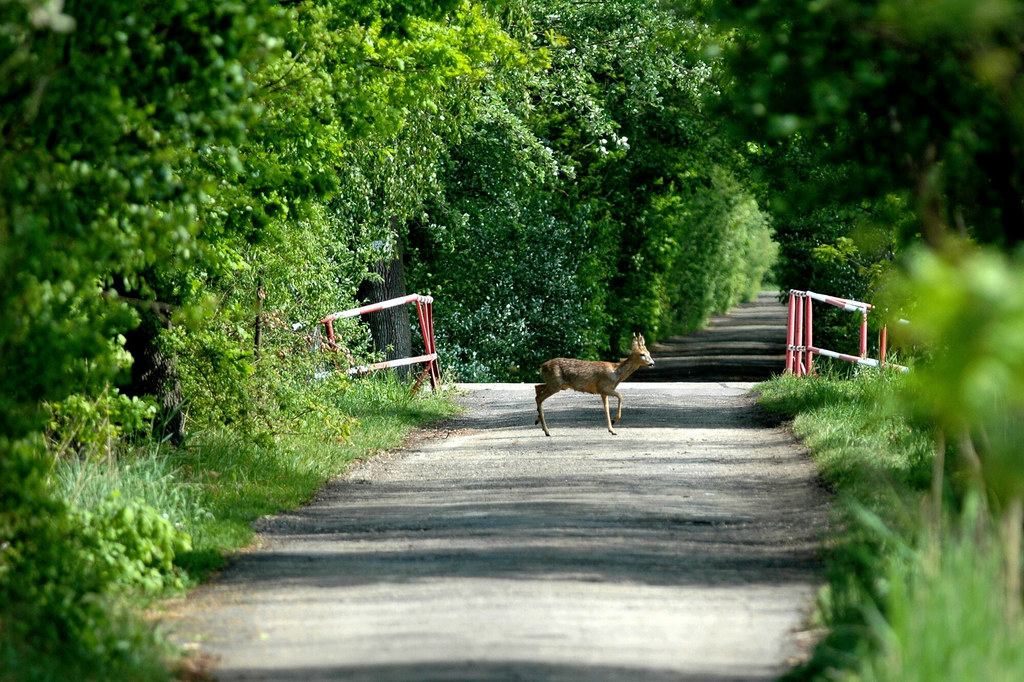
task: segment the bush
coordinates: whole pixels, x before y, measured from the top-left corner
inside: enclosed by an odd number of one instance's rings
[[[39,455],[39,442],[0,441],[0,658],[3,680],[83,679],[88,680],[129,679],[147,680],[164,678],[160,647],[152,630],[125,609],[126,603],[119,594],[124,587],[153,593],[177,581],[171,562],[175,551],[188,547],[188,541],[155,512],[140,505],[120,505],[112,500],[100,516],[75,510],[49,493],[46,484],[47,464]]]

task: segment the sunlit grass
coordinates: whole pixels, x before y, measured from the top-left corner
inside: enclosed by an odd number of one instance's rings
[[[862,503],[891,504],[888,495],[926,489],[930,474],[930,460],[935,446],[928,432],[910,420],[897,409],[896,401],[903,382],[903,375],[869,371],[844,379],[825,375],[808,378],[785,375],[757,386],[763,407],[794,417],[793,430],[812,450],[820,472],[827,483],[845,495],[851,495]]]
[[[97,461],[60,460],[52,475],[63,497],[76,506],[92,510],[115,492],[153,507],[192,537],[193,551],[176,558],[194,583],[222,564],[226,554],[249,545],[253,540],[252,522],[262,516],[305,504],[326,481],[343,473],[352,462],[400,446],[413,428],[451,417],[461,409],[445,396],[423,390],[413,395],[410,384],[382,372],[353,382],[325,408],[328,421],[339,426],[335,432],[321,427],[308,432],[254,437],[223,429],[192,435],[182,450],[167,445],[148,444],[114,458]]]
[[[837,494],[832,537],[826,557],[828,584],[820,593],[817,618],[829,631],[809,662],[792,673],[788,679],[807,680],[833,679],[890,682],[950,680],[1024,680],[1024,624],[1018,618],[1007,619],[1005,557],[997,526],[976,497],[946,500],[950,507],[940,512],[945,521],[936,528],[933,515],[924,512],[935,443],[930,431],[899,410],[903,377],[866,371],[849,379],[825,376],[811,378],[779,377],[758,386],[764,407],[793,417],[793,428],[810,449],[823,478]]]

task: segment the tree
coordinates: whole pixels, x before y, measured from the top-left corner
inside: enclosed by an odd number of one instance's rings
[[[626,348],[634,330],[656,337],[694,328],[759,285],[770,258],[769,233],[766,218],[746,188],[745,159],[719,137],[705,114],[705,98],[715,97],[716,66],[702,52],[714,32],[671,7],[633,0],[596,3],[550,1],[522,3],[509,32],[549,63],[541,70],[503,70],[483,86],[444,170],[444,194],[428,206],[427,216],[413,227],[410,253],[423,263],[411,269],[418,287],[444,294],[446,313],[439,307],[439,347],[465,376],[483,379],[522,378],[551,355],[603,356]],[[443,266],[456,258],[464,266],[455,270]]]
[[[69,3],[61,14],[58,3],[4,3],[0,19],[6,28],[0,40],[0,122],[0,224],[3,283],[0,300],[13,321],[0,335],[0,353],[19,360],[4,371],[0,403],[0,430],[12,438],[26,436],[41,425],[44,401],[58,401],[75,391],[90,391],[114,378],[126,361],[118,335],[136,326],[140,311],[150,310],[156,285],[197,254],[197,216],[204,212],[205,191],[213,177],[194,161],[209,146],[231,147],[256,110],[246,72],[269,51],[260,29],[240,13],[260,14],[262,5],[240,6],[215,0],[194,3],[170,2],[140,10],[137,4],[117,1],[86,7]],[[114,286],[114,278],[124,285],[120,293]]]
[[[730,57],[730,72],[735,76],[728,101],[734,119],[748,139],[801,137],[805,151],[813,149],[822,164],[844,167],[845,172],[812,185],[813,198],[835,198],[850,202],[883,200],[893,193],[903,198],[918,219],[908,238],[918,234],[931,245],[940,245],[952,231],[1010,248],[1024,238],[1020,155],[1024,120],[1017,93],[1021,62],[1018,47],[1024,34],[1024,20],[1019,2],[1006,0],[978,3],[967,0],[934,0],[912,3],[895,0],[838,0],[816,3],[796,3],[785,0],[760,0],[737,3],[717,3],[716,17],[736,23],[735,41],[723,45]]]
[[[363,303],[373,303],[403,296],[407,293],[406,288],[402,242],[397,233],[397,218],[393,218],[393,237],[388,241],[380,241],[380,257],[371,268],[370,276],[360,285],[357,295]],[[385,353],[386,361],[412,356],[412,344],[408,310],[407,306],[398,306],[371,313],[367,319],[376,350]],[[405,377],[409,373],[406,365],[399,368],[400,376]]]

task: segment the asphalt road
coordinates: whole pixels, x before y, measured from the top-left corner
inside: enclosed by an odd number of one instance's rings
[[[812,465],[787,428],[761,413],[747,393],[751,383],[626,382],[619,387],[625,401],[617,437],[607,433],[599,397],[563,391],[545,403],[550,439],[536,425],[532,385],[463,385],[468,413],[432,436],[368,463],[328,486],[310,506],[259,521],[260,548],[239,555],[217,580],[197,590],[168,614],[166,624],[212,663],[214,677],[223,680],[708,680],[773,680],[803,654],[804,617],[821,579],[817,553],[829,503]]]
[[[780,302],[778,292],[762,292],[755,300],[738,305],[726,313],[712,317],[705,328],[689,334],[670,337],[650,346],[656,365],[651,371],[639,373],[631,380],[640,382],[661,381],[762,381],[783,372],[785,365],[788,307]]]

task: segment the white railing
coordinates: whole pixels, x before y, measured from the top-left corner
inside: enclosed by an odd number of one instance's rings
[[[417,356],[396,359],[350,368],[346,371],[350,374],[361,374],[376,370],[425,363],[427,367],[416,382],[414,390],[418,388],[425,377],[429,376],[432,390],[436,390],[440,383],[440,372],[434,336],[432,297],[412,294],[400,297],[331,314],[317,322],[326,326],[328,340],[334,344],[335,338],[333,324],[335,320],[360,316],[385,309],[408,304],[415,304],[425,347],[425,353]]]

